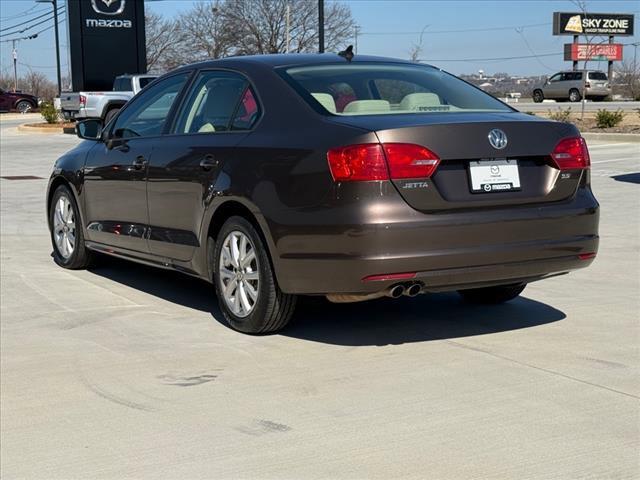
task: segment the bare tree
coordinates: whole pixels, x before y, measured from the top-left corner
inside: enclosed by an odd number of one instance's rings
[[[23,90],[41,99],[51,101],[57,94],[57,86],[42,73],[29,69],[29,72],[20,79],[20,84]]]
[[[182,64],[200,60],[221,58],[233,54],[233,26],[228,22],[227,13],[227,3],[219,0],[209,2],[197,3],[193,8],[179,17],[177,21],[177,26],[180,41],[177,51]]]
[[[178,47],[182,42],[182,38],[176,21],[165,19],[160,15],[154,12],[146,11],[145,16],[146,52],[147,58],[147,69],[152,72],[160,72],[172,69],[185,62],[180,62],[180,57],[177,51]]]
[[[640,66],[633,61],[622,61],[616,69],[617,78],[616,81],[616,86],[619,86],[624,95],[634,100],[640,100]]]
[[[241,1],[227,0],[221,6],[221,13],[230,29],[234,54],[258,54],[281,53],[286,52],[286,12],[288,2],[290,7],[290,35],[289,52],[316,52],[318,48],[318,3],[314,0],[245,0]],[[344,4],[335,2],[327,5],[325,9],[325,45],[327,51],[336,51],[345,47],[348,39],[353,36],[355,24],[348,6]]]

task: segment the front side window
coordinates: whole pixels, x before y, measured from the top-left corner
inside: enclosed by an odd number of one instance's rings
[[[258,109],[257,104],[245,78],[237,73],[222,71],[206,71],[200,73],[190,92],[176,124],[175,133],[183,134],[216,133],[251,128]]]
[[[123,111],[117,118],[112,132],[115,138],[131,138],[156,136],[161,134],[169,113],[174,102],[189,77],[190,72],[174,75],[141,92]]]
[[[405,64],[371,62],[371,63],[349,63],[296,67],[289,68],[280,72],[309,102],[322,107],[326,112],[341,115],[364,115],[469,112],[512,112],[510,108],[491,96],[472,86],[454,76],[433,67]]]
[[[560,81],[562,77],[562,74],[558,73],[549,78],[549,82],[551,83]]]

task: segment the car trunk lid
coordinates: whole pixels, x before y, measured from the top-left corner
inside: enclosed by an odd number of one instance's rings
[[[333,117],[339,122],[371,129],[375,132],[381,143],[404,143],[421,145],[436,153],[441,162],[431,178],[392,180],[407,203],[420,211],[432,211],[479,208],[558,201],[572,196],[578,187],[584,171],[561,171],[555,167],[550,155],[561,139],[580,135],[573,125],[539,119],[529,115],[514,112],[510,113],[449,114],[354,116]],[[497,149],[489,142],[489,133],[494,130],[500,130],[506,135],[507,141],[505,148]]]

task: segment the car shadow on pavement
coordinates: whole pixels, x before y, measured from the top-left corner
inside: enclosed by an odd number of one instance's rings
[[[414,298],[388,299],[384,298],[367,302],[351,304],[332,304],[322,299],[305,299],[297,312],[293,323],[281,334],[311,341],[340,345],[353,346],[398,344],[458,338],[496,333],[538,326],[558,321],[567,317],[563,312],[543,303],[523,297],[502,305],[473,305],[465,303],[457,293],[424,294]]]
[[[637,173],[632,173],[615,175],[610,178],[612,178],[617,181],[632,183],[636,184],[640,184],[640,172],[635,172]]]
[[[349,346],[388,345],[467,337],[534,327],[562,320],[566,317],[564,313],[548,305],[525,297],[521,297],[506,304],[493,306],[466,304],[456,293],[442,293],[394,300],[385,298],[366,302],[349,304],[333,304],[321,297],[301,297],[291,324],[282,331],[281,335],[310,341]],[[215,320],[226,326],[212,286],[204,281],[175,272],[140,265],[117,259],[107,258],[101,260],[99,266],[90,271],[95,274],[173,303],[201,311],[210,313]]]

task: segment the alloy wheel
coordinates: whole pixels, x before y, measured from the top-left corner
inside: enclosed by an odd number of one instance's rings
[[[54,239],[58,252],[65,260],[71,257],[75,248],[76,236],[76,230],[74,210],[70,201],[67,196],[63,195],[59,197],[54,212],[53,221]]]
[[[219,260],[218,276],[224,301],[233,314],[241,318],[248,316],[254,309],[258,299],[259,289],[259,267],[255,247],[248,236],[236,230],[228,234],[223,243]]]

